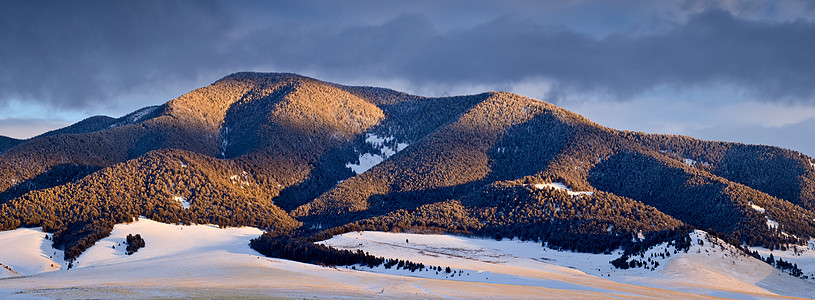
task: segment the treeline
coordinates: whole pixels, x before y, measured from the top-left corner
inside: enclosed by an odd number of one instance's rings
[[[690,233],[694,230],[690,227],[686,226],[673,230],[659,231],[646,233],[643,239],[634,240],[622,247],[623,253],[620,257],[610,262],[615,268],[622,269],[637,268],[642,267],[654,269],[659,266],[658,262],[649,258],[647,260],[641,259],[636,259],[637,256],[644,258],[643,254],[647,251],[660,244],[665,243],[668,248],[672,246],[676,249],[674,253],[683,252],[687,252],[691,246],[691,242]],[[660,254],[661,258],[669,257],[672,254],[666,250],[665,254]]]
[[[393,258],[377,257],[361,250],[354,251],[335,248],[321,244],[314,243],[312,238],[304,238],[289,234],[265,233],[263,235],[250,241],[250,246],[265,256],[327,266],[338,266],[361,265],[371,268],[382,266],[387,269],[393,268],[408,270],[412,272],[430,270],[442,271],[442,266],[426,266],[422,263],[418,263],[407,260]],[[444,269],[446,273],[451,273],[452,269],[448,266]]]

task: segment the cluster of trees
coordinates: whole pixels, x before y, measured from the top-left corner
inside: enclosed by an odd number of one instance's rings
[[[803,274],[802,270],[797,266],[797,262],[795,264],[785,261],[779,257],[776,261],[771,253],[767,258],[765,262],[782,270],[789,272],[793,276],[797,277],[801,277]]]
[[[73,258],[100,239],[110,234],[114,224],[128,222],[139,216],[143,216],[166,223],[208,223],[223,226],[253,226],[266,229],[289,229],[297,227],[301,224],[272,203],[268,191],[256,184],[247,176],[240,179],[250,181],[249,185],[234,182],[229,178],[244,171],[236,164],[180,150],[163,150],[149,153],[137,159],[103,169],[73,183],[31,192],[0,205],[0,210],[3,214],[2,230],[14,229],[20,226],[42,226],[46,232],[54,232],[54,245],[65,250],[66,259]],[[177,195],[191,201],[191,207],[185,210],[176,199]]]
[[[126,237],[126,242],[127,246],[126,249],[126,253],[127,255],[131,255],[138,251],[140,248],[145,247],[145,240],[139,235],[141,234],[136,234],[135,236],[129,233]]]
[[[636,268],[656,269],[659,265],[658,261],[654,260],[650,257],[646,259],[644,256],[645,252],[662,243],[667,243],[667,248],[672,246],[676,249],[674,253],[683,252],[687,252],[691,246],[692,241],[689,235],[693,229],[689,226],[685,226],[674,230],[669,230],[650,232],[646,233],[645,239],[635,240],[626,244],[622,247],[624,251],[620,257],[610,262],[615,268],[623,269]],[[672,254],[667,250],[663,253],[659,253],[659,257],[664,259]],[[636,259],[639,255],[640,259]]]
[[[787,272],[791,275],[797,277],[801,277],[805,279],[809,279],[809,276],[804,276],[802,271],[797,265],[797,263],[792,263],[785,261],[781,258],[777,259],[777,261],[772,253],[768,256],[763,259],[757,251],[749,251],[749,248],[744,251],[751,256],[759,260],[777,268],[783,271]]]

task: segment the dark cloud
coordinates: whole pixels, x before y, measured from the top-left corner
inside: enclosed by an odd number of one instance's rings
[[[207,1],[184,3],[169,1],[1,1],[0,7],[0,96],[4,101],[13,98],[46,102],[50,105],[75,108],[87,106],[100,107],[100,101],[113,100],[125,94],[136,93],[158,82],[184,79],[202,71],[209,71],[225,34],[230,28],[229,19],[215,3]]]
[[[246,40],[256,41],[251,57],[265,53],[279,66],[289,69],[296,69],[306,65],[321,72],[360,76],[364,75],[402,78],[418,84],[494,84],[519,81],[530,77],[545,77],[560,85],[559,90],[601,90],[625,98],[660,85],[679,87],[730,84],[744,88],[769,99],[812,101],[815,90],[815,38],[815,24],[808,22],[767,23],[737,19],[725,11],[709,11],[691,17],[688,21],[656,34],[642,35],[621,34],[598,38],[567,30],[555,30],[541,27],[531,22],[507,17],[499,18],[469,29],[442,33],[434,29],[432,21],[419,15],[405,15],[378,26],[355,27],[340,31],[275,29],[257,33]]]
[[[455,21],[453,26],[439,16],[456,14],[448,5],[434,5],[447,13],[418,11],[402,14],[369,3],[374,11],[391,17],[368,18],[370,14],[354,12],[363,5],[343,9],[335,2],[317,10],[287,2],[279,5],[267,2],[142,1],[134,2],[106,1],[95,2],[79,1],[46,2],[32,1],[2,1],[0,11],[0,102],[15,98],[78,109],[103,105],[117,106],[128,95],[146,95],[153,90],[184,86],[178,94],[231,72],[245,70],[300,72],[328,79],[381,78],[403,80],[413,85],[481,85],[498,86],[533,78],[543,78],[554,84],[552,92],[599,91],[624,99],[661,85],[678,88],[730,84],[770,101],[778,99],[815,103],[815,23],[806,21],[774,22],[740,18],[722,10],[708,10],[648,34],[624,32],[598,36],[564,27],[543,26],[528,14],[489,15],[494,3],[480,9],[461,4],[463,12],[470,12],[478,20]],[[149,105],[168,99],[150,99]]]

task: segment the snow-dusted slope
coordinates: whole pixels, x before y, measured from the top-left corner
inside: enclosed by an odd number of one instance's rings
[[[93,267],[112,264],[116,264],[155,259],[164,259],[194,255],[224,253],[254,254],[255,252],[247,247],[249,240],[262,234],[261,230],[252,227],[230,228],[221,229],[212,225],[198,225],[184,226],[165,224],[142,218],[137,222],[126,224],[116,225],[110,236],[99,241],[92,247],[80,255],[74,263],[74,268]],[[126,255],[125,251],[126,245],[125,239],[128,234],[140,234],[145,241],[145,246],[132,255]]]
[[[750,249],[757,251],[763,260],[772,255],[775,260],[781,259],[785,261],[798,266],[804,274],[801,276],[807,276],[815,284],[815,239],[811,239],[806,246],[793,246],[783,251],[778,249],[772,250],[765,248],[758,247]]]
[[[0,280],[0,298],[43,296],[50,298],[141,298],[167,297],[178,298],[298,297],[305,296],[363,298],[382,296],[390,298],[474,298],[487,297],[518,298],[606,298],[610,297],[695,298],[711,295],[741,298],[772,297],[779,294],[806,297],[814,296],[812,284],[784,274],[750,257],[738,255],[727,246],[709,242],[697,243],[704,233],[696,232],[693,245],[688,253],[674,253],[671,247],[660,245],[644,255],[671,252],[668,258],[653,258],[661,263],[654,271],[638,268],[626,270],[614,269],[608,262],[621,254],[598,255],[555,251],[535,243],[507,240],[499,241],[442,235],[397,234],[376,232],[348,233],[329,240],[324,243],[347,249],[364,249],[372,254],[421,262],[429,266],[452,267],[452,273],[432,271],[416,272],[379,267],[373,270],[322,267],[260,256],[248,246],[248,241],[262,233],[256,228],[219,228],[209,225],[182,226],[159,223],[141,218],[138,222],[116,225],[111,235],[101,240],[79,257],[72,268],[49,272],[44,254],[53,250],[43,232],[33,229],[0,232],[0,262],[14,262],[18,273],[35,275],[10,277]],[[132,255],[126,255],[124,242],[126,234],[140,234],[147,245]]]
[[[430,265],[448,266],[462,273],[451,274],[430,272],[414,272],[377,267],[371,272],[430,278],[444,278],[452,280],[475,282],[529,285],[560,289],[583,289],[596,292],[611,293],[597,288],[601,282],[614,282],[682,291],[707,295],[734,298],[750,298],[782,295],[809,298],[815,296],[815,286],[810,282],[790,276],[760,261],[741,253],[736,249],[700,231],[691,234],[692,246],[686,253],[666,244],[658,245],[640,256],[630,258],[647,262],[648,268],[643,267],[624,270],[615,268],[608,262],[620,256],[620,252],[607,255],[558,251],[542,247],[537,243],[506,240],[501,241],[467,238],[445,235],[426,235],[374,232],[354,232],[335,237],[323,243],[345,249],[363,249],[377,256],[396,257]],[[574,282],[580,282],[579,286],[574,286]]]
[[[46,238],[48,235],[38,228],[19,228],[19,229],[8,231],[0,231],[0,277],[27,275],[50,271],[58,270],[67,266],[63,259],[64,255],[63,251],[53,249],[52,245],[52,241]]]
[[[655,271],[647,271],[641,268],[624,271],[624,278],[621,282],[650,286],[669,288],[673,286],[677,289],[692,292],[710,290],[708,294],[718,296],[733,297],[735,293],[742,292],[762,294],[766,293],[807,298],[815,298],[815,283],[791,276],[779,270],[740,251],[716,238],[707,236],[704,232],[698,230],[691,234],[692,245],[687,253],[682,252],[674,253],[675,248],[662,245],[650,250],[642,256],[633,259],[646,260],[653,255],[665,252],[672,254],[664,259],[653,258],[661,263]]]
[[[220,229],[210,225],[182,226],[159,223],[142,219],[138,222],[116,225],[111,235],[103,239],[80,256],[72,269],[0,279],[0,298],[28,298],[42,296],[49,298],[252,298],[316,296],[327,298],[368,298],[372,297],[401,298],[478,298],[499,296],[503,298],[597,298],[642,296],[651,297],[696,298],[698,295],[617,283],[588,275],[576,270],[544,264],[540,271],[515,265],[512,259],[506,259],[507,266],[478,262],[479,265],[492,265],[494,269],[486,269],[481,283],[445,279],[441,276],[434,278],[421,278],[380,274],[369,272],[330,268],[259,256],[248,245],[249,240],[261,232],[256,228],[234,228]],[[23,235],[26,242],[12,252],[3,252],[0,259],[5,260],[11,257],[8,253],[37,253],[44,239],[44,234],[35,235],[29,232]],[[126,235],[139,233],[144,239],[146,246],[131,256],[124,254],[124,239]],[[437,256],[439,263],[466,264],[467,260],[460,258],[456,261]],[[493,255],[497,261],[510,257],[499,253],[488,253],[479,257],[486,260]],[[511,244],[513,249],[534,249],[535,244],[515,247]],[[467,245],[449,244],[447,252]],[[426,237],[410,236],[417,242]],[[38,257],[28,258],[36,266]],[[4,232],[5,239],[16,235]]]

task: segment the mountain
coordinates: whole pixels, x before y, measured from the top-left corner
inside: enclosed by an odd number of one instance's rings
[[[500,238],[513,237],[543,242],[555,247],[596,253],[663,242],[701,228],[736,244],[783,248],[815,238],[815,166],[812,159],[795,151],[768,146],[705,141],[683,136],[648,134],[610,129],[548,103],[507,92],[489,92],[475,95],[433,98],[411,95],[383,88],[344,86],[286,73],[236,73],[158,106],[146,107],[120,118],[99,116],[23,141],[0,139],[0,230],[39,226],[53,234],[54,245],[70,260],[111,232],[113,225],[141,216],[168,223],[209,223],[224,226],[251,226],[270,230],[252,243],[260,253],[271,253],[280,242],[310,241],[358,229],[375,230],[444,232]]]

